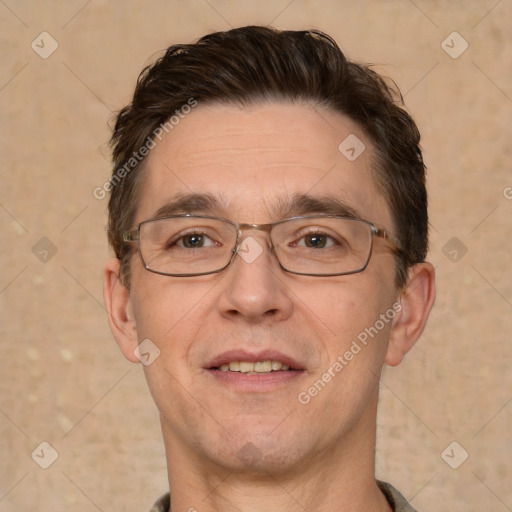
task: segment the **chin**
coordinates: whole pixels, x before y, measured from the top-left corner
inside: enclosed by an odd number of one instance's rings
[[[212,462],[230,471],[241,473],[260,473],[268,475],[268,473],[284,473],[296,467],[298,463],[306,457],[308,451],[305,443],[298,441],[297,437],[286,431],[286,438],[280,438],[266,434],[248,435],[240,436],[236,441],[232,438],[230,444],[223,444],[222,448],[211,456]],[[211,451],[211,444],[207,450]]]

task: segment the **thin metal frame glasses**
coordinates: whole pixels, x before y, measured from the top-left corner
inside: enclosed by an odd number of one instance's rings
[[[371,258],[375,236],[383,239],[395,253],[402,250],[401,242],[387,231],[364,219],[332,215],[313,215],[293,217],[266,224],[237,223],[224,218],[189,214],[181,214],[142,221],[135,230],[128,231],[123,234],[123,241],[127,243],[137,243],[142,261],[147,270],[158,274],[175,277],[189,277],[219,273],[230,265],[246,238],[241,238],[244,230],[257,230],[269,233],[270,243],[269,250],[273,251],[281,268],[286,271],[295,274],[321,277],[353,274],[365,270]]]

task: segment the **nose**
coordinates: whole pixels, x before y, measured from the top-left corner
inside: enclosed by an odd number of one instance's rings
[[[225,277],[219,285],[222,289],[218,304],[221,315],[232,320],[237,319],[252,323],[267,321],[280,321],[289,317],[293,309],[292,294],[284,282],[283,277],[284,272],[280,267],[276,257],[270,246],[270,240],[263,234],[245,236],[241,242]]]

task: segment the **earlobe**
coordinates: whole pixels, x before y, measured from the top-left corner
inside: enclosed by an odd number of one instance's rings
[[[127,359],[133,362],[139,362],[139,359],[135,357],[134,351],[138,344],[136,325],[130,296],[130,292],[123,284],[120,279],[120,261],[116,258],[111,258],[105,265],[104,272],[103,293],[108,315],[109,322],[112,333],[122,352]]]
[[[391,334],[385,361],[390,366],[397,366],[402,360],[405,355],[414,345],[423,331],[435,299],[435,272],[433,266],[429,263],[425,262],[417,264],[409,269],[407,282],[400,297],[401,309],[394,322]]]

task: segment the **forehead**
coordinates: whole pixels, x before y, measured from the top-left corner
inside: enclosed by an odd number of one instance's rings
[[[343,204],[353,213],[382,225],[391,227],[387,203],[378,190],[372,171],[373,157],[372,144],[356,123],[341,114],[304,104],[270,103],[245,107],[221,104],[203,105],[199,104],[155,144],[146,160],[136,217],[136,223],[156,216],[179,198],[188,195],[208,195],[214,208],[208,211],[240,222],[257,223],[272,222],[284,212],[283,205],[295,204],[293,198],[328,198]],[[291,211],[285,213],[302,214],[311,212]]]

